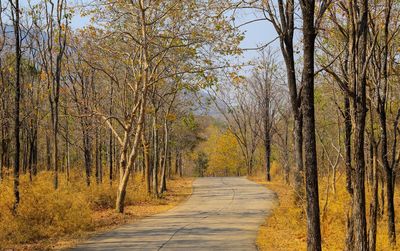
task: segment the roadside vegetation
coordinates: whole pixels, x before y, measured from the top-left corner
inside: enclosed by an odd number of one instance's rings
[[[176,177],[170,180],[168,191],[158,198],[147,194],[143,185],[143,175],[136,174],[129,185],[127,191],[126,210],[124,214],[120,214],[113,210],[116,197],[115,190],[117,183],[111,185],[106,183],[88,188],[83,181],[79,182],[79,174],[74,173],[71,181],[77,181],[72,185],[65,182],[60,182],[60,189],[54,190],[51,185],[51,173],[43,172],[32,182],[28,182],[29,177],[25,175],[21,176],[22,185],[21,192],[30,195],[21,202],[19,211],[15,215],[11,213],[12,183],[6,180],[0,190],[0,249],[27,250],[44,250],[70,247],[94,234],[114,228],[122,224],[131,223],[144,217],[169,210],[187,198],[191,193],[191,187],[193,179]]]
[[[266,217],[265,223],[260,227],[257,238],[257,245],[260,250],[292,251],[305,250],[307,245],[306,240],[305,216],[303,212],[300,208],[293,206],[294,190],[292,186],[285,184],[283,176],[278,173],[273,182],[267,182],[260,176],[249,177],[249,179],[265,186],[277,194],[278,200],[275,208],[270,215],[269,213]],[[322,241],[322,248],[326,250],[344,250],[346,235],[346,220],[343,216],[347,209],[346,202],[349,199],[342,180],[338,181],[338,189],[334,193],[332,189],[327,189],[327,184],[326,180],[322,180],[320,189],[320,193],[323,195],[320,201],[321,208],[324,208],[321,217],[321,230],[323,238]],[[389,237],[386,230],[387,226],[387,219],[381,210],[377,227],[377,250],[381,251],[390,250],[400,250],[400,245],[398,244],[394,247],[390,246]],[[396,201],[400,199],[400,193],[396,192],[395,197]],[[400,203],[396,203],[395,211],[400,210]],[[371,200],[371,193],[367,191],[367,199]],[[396,224],[400,223],[397,219]],[[290,225],[290,228],[285,226]]]

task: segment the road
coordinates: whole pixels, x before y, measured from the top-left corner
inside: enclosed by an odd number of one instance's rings
[[[232,250],[236,251],[243,250],[257,250],[255,243],[258,228],[263,222],[267,213],[273,208],[275,197],[274,193],[261,186],[242,177],[226,177],[222,178],[199,178],[194,181],[193,188],[193,193],[187,201],[167,212],[146,218],[133,224],[126,225],[93,238],[72,250],[135,250],[139,251],[154,250],[170,251],[174,250],[181,251],[186,250],[191,251]]]

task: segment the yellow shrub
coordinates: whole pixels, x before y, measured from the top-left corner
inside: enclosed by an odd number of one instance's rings
[[[279,199],[279,203],[270,216],[266,218],[266,222],[260,229],[258,234],[257,243],[260,250],[275,250],[279,251],[298,250],[306,250],[306,221],[304,211],[293,205],[293,200],[294,190],[289,186],[284,184],[282,178],[278,176],[270,183],[266,183],[263,178],[257,177],[252,177],[256,182],[264,184],[269,188],[277,193]],[[319,187],[321,220],[322,248],[325,250],[344,250],[346,230],[346,214],[349,204],[350,197],[345,188],[345,180],[343,176],[336,181],[336,191],[333,190],[331,179],[329,183],[325,177],[319,177]],[[387,217],[385,214],[382,219],[378,221],[377,242],[377,250],[381,251],[386,250],[400,250],[400,244],[398,244],[392,249],[389,244],[387,230]],[[395,191],[395,210],[400,209],[400,193],[397,188]],[[369,223],[369,204],[371,200],[370,190],[366,188],[367,210],[367,220]],[[396,225],[400,224],[400,217],[396,217]],[[400,233],[397,233],[397,239],[400,239]],[[282,240],[282,236],[287,237]]]
[[[21,200],[17,212],[13,216],[12,209],[13,197],[12,180],[4,180],[0,187],[0,242],[1,246],[13,243],[26,243],[46,238],[59,236],[67,234],[90,230],[92,226],[91,211],[82,193],[79,193],[77,188],[71,185],[61,184],[59,189],[54,190],[51,176],[48,174],[39,175],[31,184],[26,176],[21,177],[21,187],[20,185]]]

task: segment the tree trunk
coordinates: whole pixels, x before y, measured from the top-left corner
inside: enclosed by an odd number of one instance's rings
[[[370,204],[370,217],[369,242],[369,251],[376,251],[376,243],[377,223],[377,219],[379,203],[378,196],[378,185],[377,158],[378,148],[377,144],[375,140],[374,125],[374,115],[373,111],[372,102],[368,105],[370,106],[370,131],[371,129],[370,136],[370,172],[371,170],[370,179],[370,183],[372,186],[372,200]]]
[[[294,199],[296,205],[301,206],[304,196],[304,186],[303,163],[303,137],[302,130],[303,122],[302,124],[301,97],[297,91],[296,72],[293,41],[295,26],[294,27],[295,4],[293,0],[286,1],[286,5],[282,4],[281,8],[279,8],[279,12],[280,20],[285,23],[275,24],[275,26],[285,26],[286,30],[277,30],[279,34],[281,51],[283,56],[286,68],[288,88],[289,88],[290,101],[294,120],[294,136],[295,154],[294,185],[295,195]],[[269,13],[273,16],[277,13]]]
[[[356,126],[354,132],[354,144],[355,150],[354,161],[355,165],[353,185],[354,206],[353,211],[354,223],[355,245],[355,249],[361,251],[368,250],[367,240],[366,236],[366,223],[365,200],[365,167],[364,144],[365,120],[365,84],[364,89],[359,91],[364,91],[364,94],[362,98],[361,104],[355,104],[356,108],[355,113]],[[356,100],[355,103],[359,103]]]
[[[146,188],[147,194],[150,194],[151,192],[151,173],[149,159],[149,144],[148,144],[146,139],[145,130],[143,130],[142,133],[141,138],[143,149],[143,156],[144,168],[145,176]]]
[[[267,130],[268,128],[268,132],[265,132],[265,150],[266,168],[266,181],[271,181],[270,168],[271,170],[271,142],[270,135],[268,125],[266,129]]]
[[[164,121],[164,156],[162,162],[161,182],[160,187],[160,193],[167,191],[166,176],[166,175],[167,169],[166,171],[167,165],[167,154],[169,150],[169,136],[168,123],[166,118]]]
[[[385,0],[385,13],[384,34],[383,41],[384,39],[384,44],[382,56],[383,68],[382,66],[383,88],[382,86],[383,92],[381,96],[380,90],[381,84],[376,88],[377,96],[377,109],[379,116],[381,135],[381,159],[386,175],[386,186],[387,204],[388,226],[388,230],[389,240],[392,246],[395,246],[396,242],[395,217],[394,202],[394,176],[395,174],[394,165],[389,164],[388,149],[388,141],[387,118],[386,112],[387,106],[386,99],[388,95],[388,90],[389,75],[388,71],[389,49],[389,28],[392,5],[391,1]],[[394,140],[392,156],[393,159],[392,164],[396,161],[395,151],[396,145],[397,128],[398,118],[394,122]]]
[[[183,175],[183,163],[182,154],[180,151],[178,157],[179,157],[178,162],[179,177],[181,177],[182,179]]]
[[[304,62],[302,79],[303,79],[302,88],[302,111],[304,122],[304,144],[307,150],[305,153],[305,171],[306,183],[307,213],[307,250],[312,251],[322,250],[321,249],[320,216],[319,204],[318,181],[317,156],[315,134],[315,123],[314,100],[314,52],[316,32],[314,25],[314,15],[315,1],[300,1],[301,5],[303,21],[303,30]]]
[[[304,197],[304,184],[303,179],[304,181],[303,168],[303,149],[302,151],[303,143],[303,135],[302,131],[303,127],[303,122],[302,115],[298,114],[295,119],[294,126],[294,130],[295,130],[294,134],[295,144],[295,165],[294,180],[295,196],[294,200],[296,205],[300,206]]]
[[[46,170],[49,171],[51,170],[51,144],[50,139],[47,133],[46,134]]]
[[[350,43],[351,73],[350,80],[353,86],[353,91],[356,95],[353,99],[353,115],[355,123],[353,144],[354,148],[354,170],[352,179],[353,191],[353,211],[354,233],[354,250],[364,251],[368,250],[367,230],[366,221],[365,177],[365,163],[364,142],[365,132],[366,110],[366,74],[363,69],[366,65],[367,60],[366,56],[367,46],[368,24],[368,0],[363,0],[358,7],[354,6],[355,3],[350,2],[350,18],[357,19],[357,24],[354,24],[353,20],[349,21],[353,23],[350,27]],[[357,7],[361,10],[356,11]]]
[[[13,208],[14,214],[18,207],[20,200],[19,182],[20,168],[20,106],[21,88],[20,77],[21,69],[20,71],[21,61],[20,34],[20,13],[19,0],[15,0],[13,8],[13,21],[15,40],[15,54],[16,58],[15,65],[15,83],[14,116],[14,138],[15,142],[14,165],[14,201]]]
[[[65,125],[66,137],[65,141],[66,159],[66,174],[67,182],[71,181],[70,180],[70,138],[69,123],[69,119],[67,115],[67,110],[66,106],[64,110],[65,120]]]
[[[372,169],[372,200],[370,206],[370,220],[369,241],[369,251],[375,251],[376,249],[376,245],[377,223],[377,219],[379,203],[378,194],[378,186],[377,163],[377,147],[374,141],[372,144],[373,145],[373,149],[372,162],[373,162]]]
[[[153,162],[152,160],[153,164],[152,169],[153,189],[152,191],[154,196],[157,197],[159,196],[158,191],[158,169],[159,161],[158,154],[159,156],[158,147],[158,136],[157,121],[156,114],[154,114],[153,119],[153,126],[152,124],[153,130]]]
[[[346,245],[345,251],[352,251],[354,248],[354,231],[353,226],[354,226],[352,214],[353,200],[352,174],[352,167],[351,144],[351,138],[352,126],[350,108],[350,101],[349,97],[345,94],[344,99],[344,113],[345,133],[345,137],[344,141],[345,147],[345,156],[346,178],[346,189],[350,195],[350,199],[347,213],[346,230]]]
[[[83,139],[84,163],[85,167],[86,185],[89,186],[90,186],[91,180],[90,181],[91,171],[92,162],[91,149],[91,142],[90,138],[89,133],[85,128],[83,134]]]
[[[99,135],[98,128],[96,128],[95,137],[95,169],[96,183],[99,184],[100,184],[100,165],[101,167],[100,161],[99,150],[100,146],[99,139]]]
[[[289,185],[290,183],[290,171],[289,152],[289,146],[288,142],[289,136],[289,127],[288,123],[285,123],[284,142],[284,150],[283,148],[284,156],[284,175],[285,183]]]
[[[388,217],[388,228],[389,240],[393,246],[396,242],[395,227],[395,222],[394,199],[394,190],[393,175],[393,171],[389,163],[388,156],[388,149],[387,151],[388,146],[387,131],[386,118],[385,103],[379,101],[378,108],[379,117],[381,132],[381,157],[386,176],[387,213]]]
[[[344,106],[345,138],[345,155],[346,177],[346,188],[348,192],[348,193],[352,195],[353,191],[352,186],[352,166],[351,160],[352,162],[351,151],[351,139],[352,125],[350,111],[350,101],[348,96],[346,95],[344,98]]]
[[[179,153],[178,149],[175,149],[175,175],[178,175],[179,171]]]

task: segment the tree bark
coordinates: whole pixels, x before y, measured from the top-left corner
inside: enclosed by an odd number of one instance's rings
[[[18,207],[20,200],[19,182],[20,168],[20,109],[21,87],[20,79],[21,77],[21,63],[20,30],[20,11],[19,0],[15,0],[15,4],[10,0],[12,6],[13,6],[12,18],[14,28],[15,44],[15,55],[16,59],[15,64],[15,88],[14,111],[14,138],[15,142],[14,165],[14,189],[13,187],[14,197],[13,210],[15,214]]]
[[[151,173],[149,159],[149,144],[148,144],[146,139],[145,130],[143,129],[142,133],[141,138],[143,149],[143,159],[144,165],[145,179],[147,195],[151,193]]]
[[[364,251],[368,250],[366,219],[365,178],[365,163],[364,142],[365,132],[366,110],[366,75],[363,71],[366,61],[366,57],[368,26],[368,0],[363,0],[361,4],[359,14],[356,6],[352,5],[350,9],[351,15],[353,17],[357,17],[360,23],[356,27],[352,27],[350,47],[352,49],[351,56],[353,58],[352,65],[352,79],[353,89],[356,96],[353,100],[353,115],[355,123],[353,144],[354,146],[354,179],[352,180],[353,184],[353,210],[354,232],[354,246],[355,250]]]
[[[160,193],[167,191],[166,174],[167,176],[167,165],[168,157],[167,155],[169,151],[169,137],[168,122],[166,118],[164,120],[164,156],[162,160],[161,182],[160,187]]]
[[[295,4],[293,0],[289,0],[285,3],[281,0],[277,0],[279,8],[277,11],[273,6],[272,8],[273,2],[271,4],[267,0],[267,8],[266,12],[269,13],[270,19],[279,35],[280,45],[286,68],[288,88],[289,88],[290,101],[293,113],[294,123],[294,133],[295,155],[294,182],[295,195],[294,199],[296,205],[300,206],[304,197],[304,185],[303,162],[303,141],[302,128],[303,124],[301,110],[301,95],[297,92],[296,73],[293,40],[295,27],[294,22],[295,8]],[[279,13],[279,17],[276,17],[277,13]]]
[[[319,202],[318,181],[317,156],[316,148],[315,129],[314,93],[314,53],[316,32],[314,25],[314,15],[315,1],[301,1],[301,6],[303,21],[303,40],[304,52],[303,54],[304,60],[302,80],[303,79],[302,88],[302,111],[304,123],[303,127],[304,133],[304,144],[307,150],[305,153],[305,175],[306,179],[307,217],[307,250],[312,251],[322,250],[321,249],[320,216]]]
[[[84,161],[85,169],[86,185],[89,186],[90,186],[91,181],[90,177],[91,177],[92,155],[91,151],[92,147],[92,145],[90,137],[88,130],[84,128],[83,131],[83,143]]]
[[[152,172],[153,189],[152,191],[154,196],[157,197],[159,196],[158,191],[158,173],[159,161],[158,154],[159,156],[158,147],[158,136],[157,121],[156,114],[154,114],[153,119],[152,130],[153,128],[153,150],[152,157],[153,155]]]

